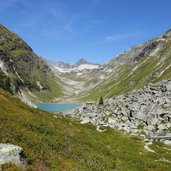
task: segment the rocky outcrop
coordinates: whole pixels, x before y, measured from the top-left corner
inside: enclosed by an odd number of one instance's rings
[[[147,135],[157,134],[158,135],[169,132],[171,128],[171,80],[165,80],[161,82],[156,84],[151,84],[148,86],[132,92],[133,93],[118,96],[108,99],[104,100],[104,104],[102,105],[94,104],[85,106],[76,110],[73,116],[78,118],[82,123],[86,123],[90,122],[96,125],[108,126],[129,132],[136,133],[144,133]]]
[[[0,167],[1,169],[1,165],[8,163],[13,163],[17,165],[23,165],[24,163],[24,161],[22,157],[22,153],[23,149],[21,147],[10,144],[0,144]]]

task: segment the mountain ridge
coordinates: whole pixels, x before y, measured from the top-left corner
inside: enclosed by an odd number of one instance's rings
[[[148,82],[157,82],[163,79],[167,79],[171,77],[169,70],[170,70],[171,56],[170,50],[171,48],[171,32],[169,29],[167,32],[160,36],[149,41],[133,47],[126,51],[120,54],[115,58],[114,58],[103,66],[103,69],[101,69],[101,75],[106,75],[110,76],[103,82],[97,85],[99,86],[93,89],[88,93],[90,93],[89,97],[85,98],[85,100],[91,99],[93,96],[97,97],[101,96],[108,97],[125,93],[141,87],[148,84]],[[99,77],[97,72],[95,77]]]
[[[97,64],[89,62],[82,58],[78,60],[72,65],[68,63],[61,61],[58,62],[48,61],[49,65],[50,63],[51,68],[53,67],[57,69],[58,70],[60,71],[58,72],[69,72],[76,71],[74,72],[81,70],[87,70],[85,69],[89,70],[99,68],[97,67],[101,65],[99,64]]]
[[[35,101],[83,101],[96,100],[101,96],[107,98],[132,91],[146,85],[150,82],[157,82],[171,77],[170,71],[171,69],[171,29],[162,35],[146,42],[133,47],[114,58],[110,61],[102,65],[92,63],[82,59],[79,60],[73,65],[62,62],[56,62],[47,61],[37,56],[27,44],[15,34],[8,31],[5,27],[1,26],[0,29],[0,70],[2,82],[0,86],[5,89],[15,93],[19,92],[21,96],[21,91],[28,92],[27,96]]]

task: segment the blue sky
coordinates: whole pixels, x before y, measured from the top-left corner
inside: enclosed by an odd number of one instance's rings
[[[15,32],[29,44],[36,53],[46,59],[54,61],[61,61],[68,62],[72,64],[80,58],[84,58],[89,61],[97,63],[105,63],[114,57],[119,53],[128,49],[132,46],[141,43],[157,36],[161,34],[170,28],[171,28],[171,0],[4,0],[0,0],[0,23],[1,23],[11,30]]]

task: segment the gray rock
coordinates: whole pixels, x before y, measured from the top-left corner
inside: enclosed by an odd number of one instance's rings
[[[6,163],[13,163],[18,165],[22,165],[23,164],[23,160],[21,154],[21,153],[23,149],[20,147],[15,145],[9,144],[0,144],[0,166]]]
[[[170,129],[171,127],[171,122],[169,122],[165,124],[168,129]]]
[[[163,130],[167,129],[167,126],[165,124],[162,124],[158,125],[158,127],[159,130]]]
[[[92,121],[88,118],[84,118],[80,123],[82,124],[86,124],[91,122]]]
[[[108,119],[108,123],[112,125],[116,124],[117,121],[114,119],[109,117]]]
[[[164,144],[171,146],[171,140],[166,140],[165,139]]]
[[[167,91],[171,91],[171,83],[169,81],[166,85],[166,87]]]
[[[157,109],[156,112],[157,115],[161,115],[165,113],[166,112],[162,109]]]
[[[158,123],[158,119],[157,118],[153,118],[151,122],[151,125],[154,126]]]
[[[148,125],[149,126],[145,127],[146,130],[151,131],[155,129],[154,126]]]

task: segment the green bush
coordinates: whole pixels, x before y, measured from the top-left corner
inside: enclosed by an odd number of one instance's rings
[[[99,103],[97,104],[102,105],[104,104],[103,97],[100,97],[99,102]]]

